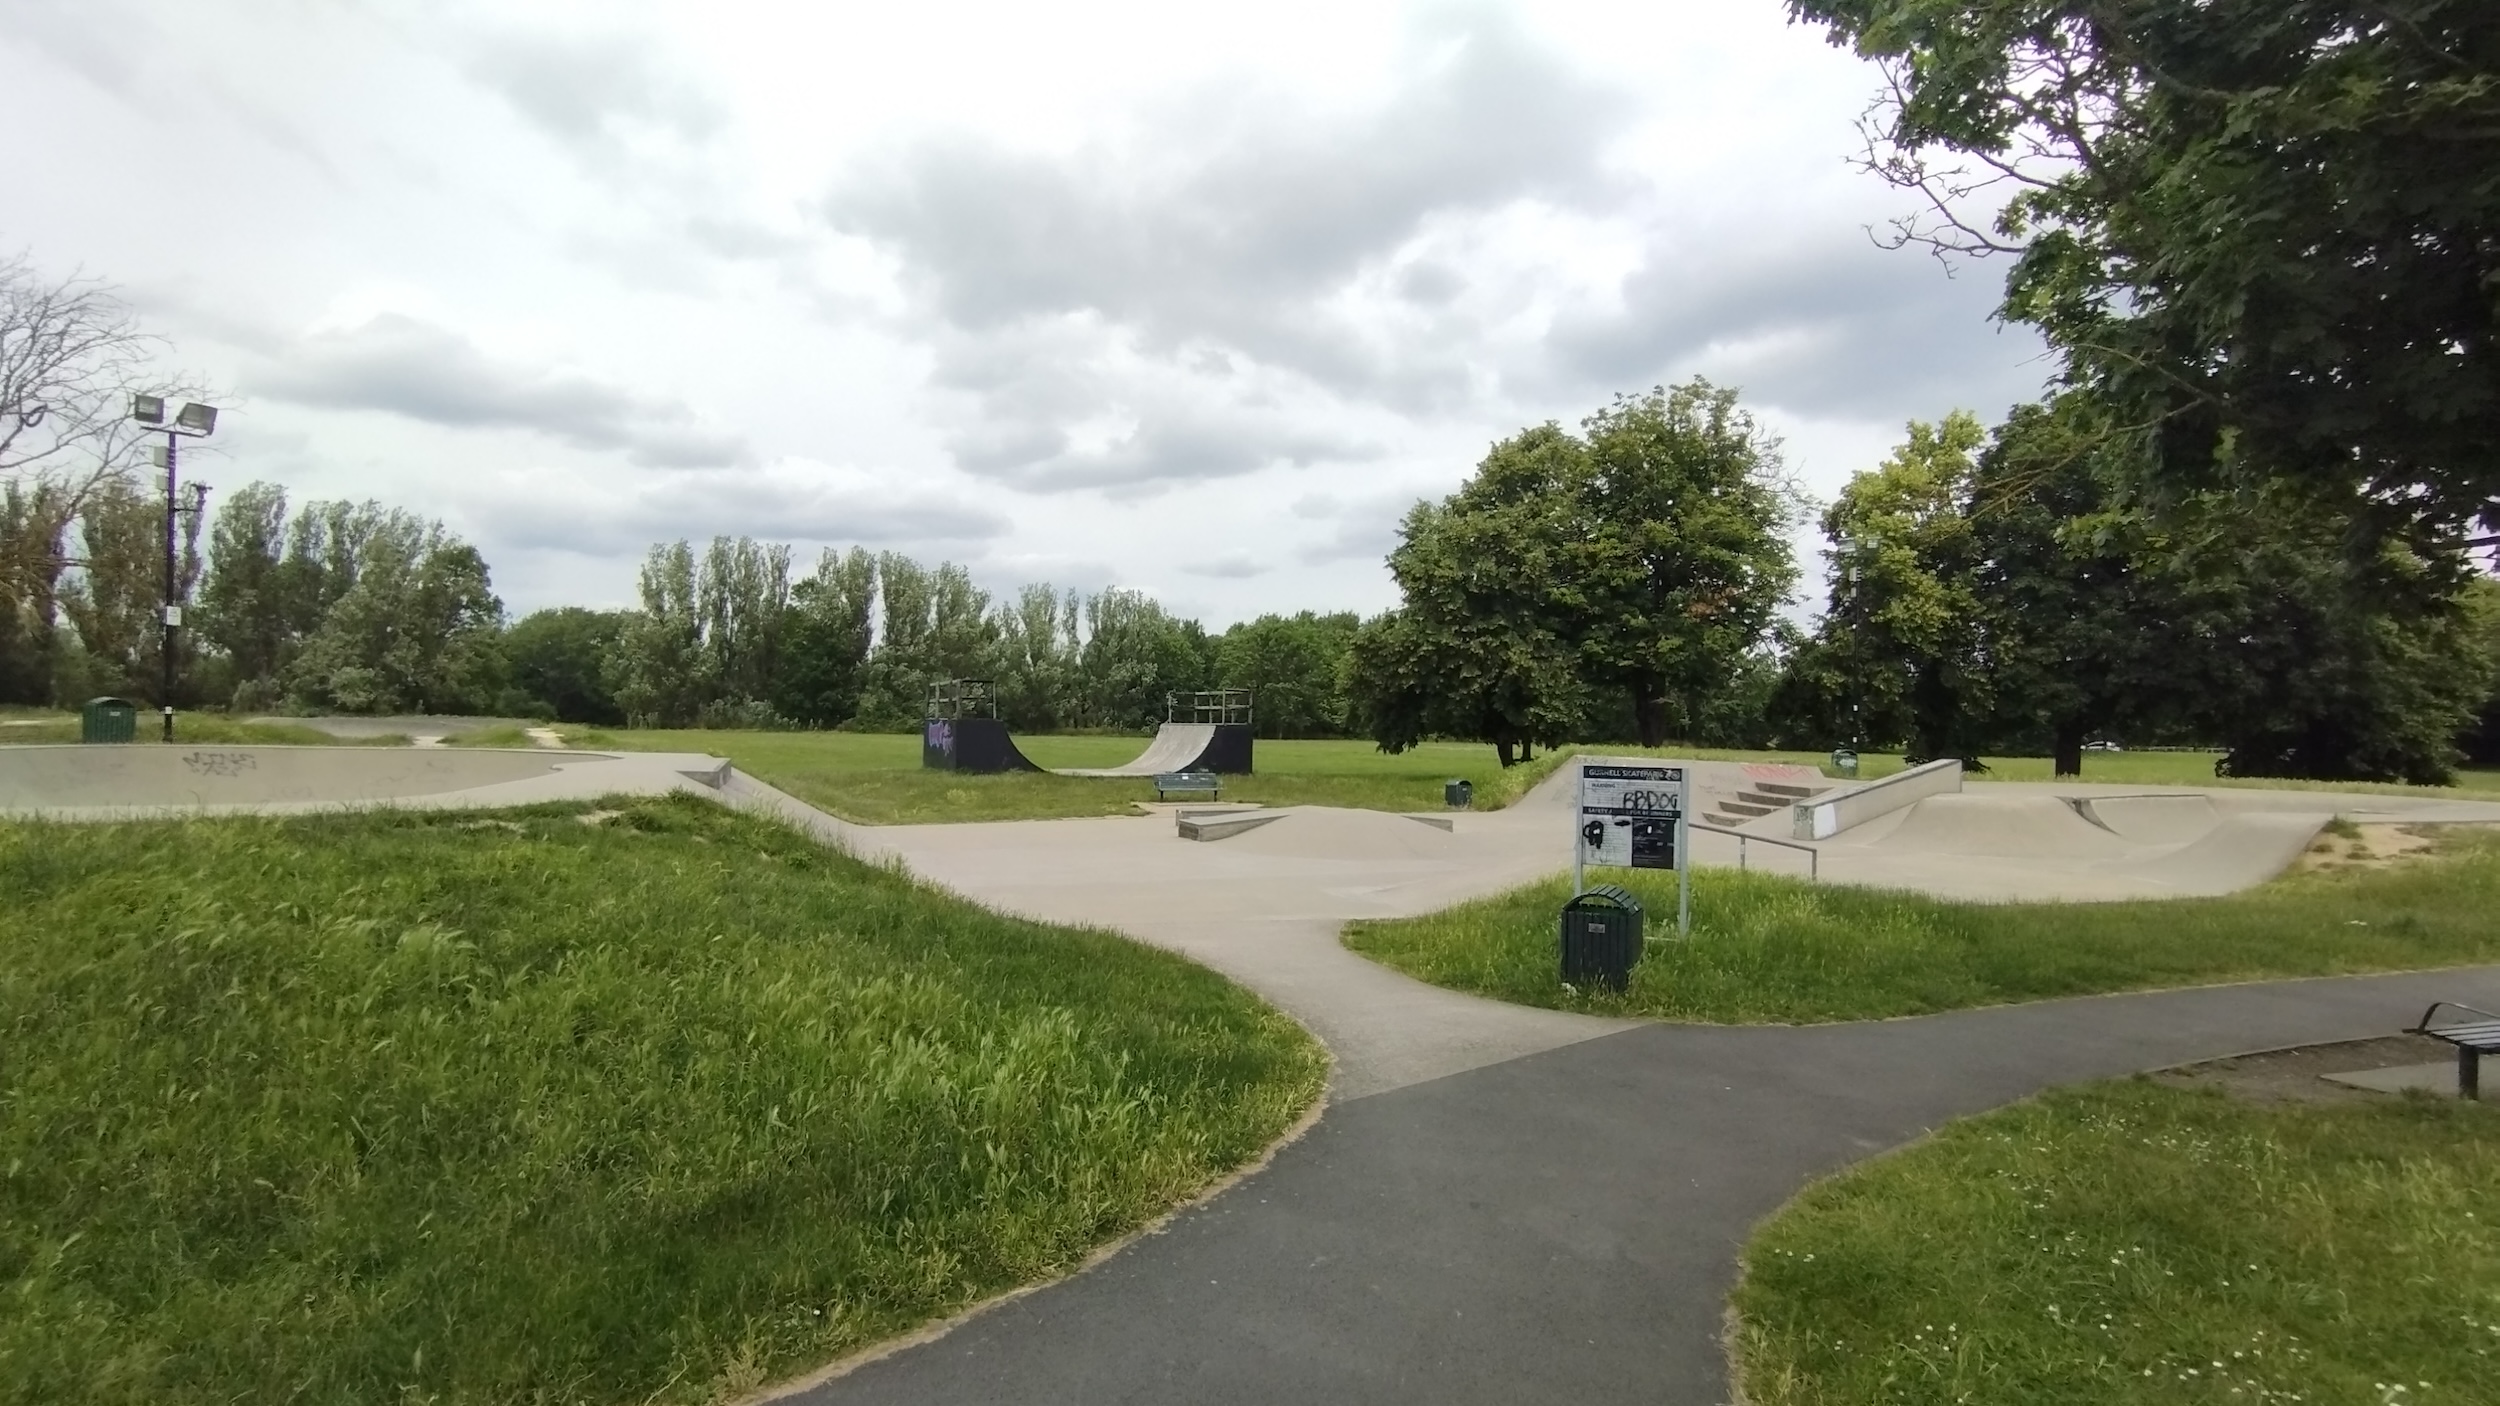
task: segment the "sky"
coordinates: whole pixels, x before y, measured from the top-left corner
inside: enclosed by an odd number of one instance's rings
[[[193,473],[222,488],[267,479],[304,498],[370,498],[437,517],[483,549],[509,607],[632,604],[636,565],[653,541],[741,534],[794,543],[801,562],[852,544],[965,563],[984,586],[1134,587],[1215,628],[1274,610],[1377,610],[1397,603],[1382,560],[1409,505],[1456,489],[1494,441],[1548,419],[1571,425],[1617,396],[1699,375],[1738,388],[1817,500],[1879,463],[1906,423],[1967,407],[1990,419],[2039,392],[2051,369],[2033,335],[1992,321],[2002,272],[1880,248],[1870,235],[1910,199],[1850,165],[1877,73],[1769,0],[1542,0],[1536,4],[917,4],[359,3],[342,0],[12,0],[0,9],[0,128],[18,135],[0,192],[0,250],[111,282],[226,412]],[[1810,610],[1820,539],[1799,530]]]

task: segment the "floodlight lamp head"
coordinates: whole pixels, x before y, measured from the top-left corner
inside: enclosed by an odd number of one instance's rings
[[[184,405],[177,417],[177,424],[183,429],[195,435],[205,436],[213,433],[218,413],[216,407],[193,402]]]
[[[163,425],[165,418],[165,402],[161,396],[138,394],[132,397],[131,418],[145,424],[153,426]]]

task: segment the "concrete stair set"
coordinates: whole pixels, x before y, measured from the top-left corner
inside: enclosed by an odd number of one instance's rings
[[[1756,780],[1732,796],[1714,795],[1700,818],[1703,823],[1734,829],[1771,814],[1788,815],[1793,806],[1810,801],[1829,792],[1831,787]]]

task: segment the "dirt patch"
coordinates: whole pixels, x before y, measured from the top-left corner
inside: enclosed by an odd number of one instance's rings
[[[2301,1047],[2185,1066],[2151,1075],[2154,1081],[2175,1087],[2210,1088],[2258,1103],[2339,1103],[2377,1100],[2400,1096],[2330,1082],[2325,1075],[2451,1061],[2456,1057],[2452,1045],[2422,1036],[2396,1035],[2369,1039]]]
[[[2432,854],[2439,848],[2437,828],[2389,823],[2367,824],[2338,823],[2320,832],[2297,866],[2303,871],[2386,867]]]

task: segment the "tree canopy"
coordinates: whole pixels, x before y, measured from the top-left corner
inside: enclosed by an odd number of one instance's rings
[[[1929,203],[1899,234],[1952,253],[2013,253],[2003,312],[2040,328],[2065,355],[2068,377],[2112,410],[2112,430],[2144,437],[2161,481],[2178,492],[2220,481],[2278,478],[2299,485],[2311,504],[2377,535],[2407,533],[2422,547],[2500,528],[2500,73],[2500,8],[2486,0],[1791,0],[1790,11],[1885,65],[1891,88],[1869,120],[1869,164]]]

